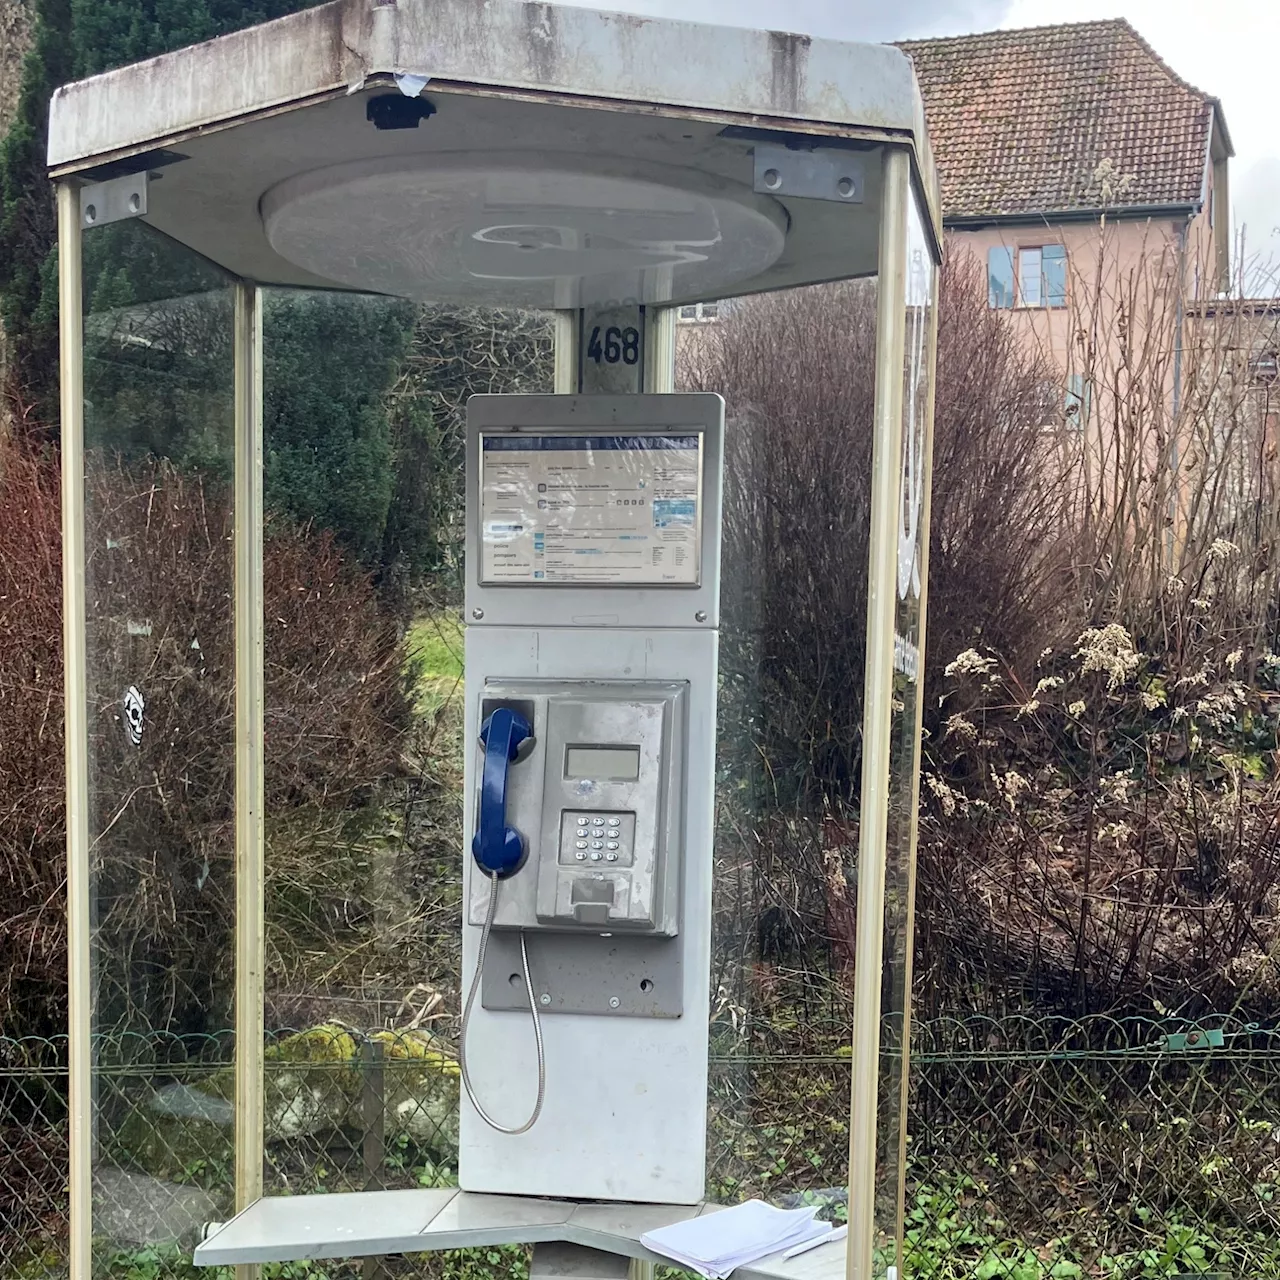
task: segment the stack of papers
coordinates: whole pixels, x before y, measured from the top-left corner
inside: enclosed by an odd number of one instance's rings
[[[643,1234],[640,1241],[645,1247],[711,1280],[722,1280],[736,1269],[830,1232],[830,1223],[815,1219],[816,1207],[787,1210],[777,1209],[759,1200],[751,1200],[731,1208],[706,1214]]]

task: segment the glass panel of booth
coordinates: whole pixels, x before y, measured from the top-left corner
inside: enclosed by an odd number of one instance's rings
[[[88,229],[83,236],[84,505],[89,915],[90,1028],[90,1077],[89,1135],[94,1251],[99,1264],[150,1235],[193,1241],[204,1219],[225,1214],[233,1204],[233,1013],[235,972],[233,530],[234,381],[233,282],[222,270],[134,219]]]
[[[859,817],[867,589],[879,278],[870,276],[734,300],[714,325],[680,327],[676,389],[720,392],[726,401],[717,746],[717,810],[713,902],[707,1196],[725,1204],[757,1196],[778,1204],[815,1203],[824,1217],[843,1222],[847,1211],[847,1174]],[[866,169],[878,188],[881,152],[866,152]]]
[[[263,296],[265,549],[266,791],[264,1137],[267,1193],[452,1184],[456,1173],[463,841],[462,592],[465,402],[473,392],[551,390],[554,370],[551,317],[523,312],[449,310],[367,295],[268,289]],[[106,1248],[112,1215],[164,1183],[201,1192],[188,1206],[193,1229],[231,1209],[235,774],[231,480],[235,414],[231,278],[140,222],[93,228],[85,237],[86,487],[96,1112],[97,1224]],[[845,1194],[860,756],[878,282],[875,276],[744,300],[680,359],[678,388],[721,392],[727,401],[718,728],[707,1188],[712,1199],[815,1197],[838,1220]],[[906,436],[927,420],[934,269],[928,248],[907,280]],[[897,619],[904,665],[919,637],[921,583],[920,446],[907,446],[902,535],[915,557]],[[902,979],[899,873],[905,847],[890,815],[886,967]],[[915,686],[908,678],[896,713],[893,794],[911,785]],[[925,238],[913,206],[911,247]]]
[[[902,431],[894,644],[892,721],[885,876],[883,965],[877,1123],[875,1276],[885,1275],[892,1266],[902,1275],[900,1228],[904,1209],[906,1137],[905,1131],[917,821],[923,684],[924,622],[927,597],[927,560],[932,457],[932,426],[938,273],[918,190],[913,190],[907,212]]]
[[[552,316],[524,311],[425,305],[385,296],[273,288],[263,290],[264,401],[265,909],[264,1191],[268,1195],[456,1185],[459,1090],[455,1045],[460,1007],[463,864],[463,657],[464,437],[467,398],[479,393],[553,389]]]

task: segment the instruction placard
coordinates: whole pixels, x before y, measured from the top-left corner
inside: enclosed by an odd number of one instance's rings
[[[700,578],[701,493],[701,438],[698,434],[543,435],[523,434],[482,435],[481,508],[482,581],[490,585],[632,585],[697,586]]]

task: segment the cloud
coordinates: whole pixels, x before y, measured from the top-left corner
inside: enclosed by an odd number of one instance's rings
[[[1000,25],[1012,0],[901,0],[895,5],[879,0],[729,0],[627,0],[617,3],[595,1],[585,7],[743,27],[793,31],[825,38],[873,42],[992,29]]]

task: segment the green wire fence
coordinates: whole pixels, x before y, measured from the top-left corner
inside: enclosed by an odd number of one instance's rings
[[[1098,1017],[1076,1020],[1016,1016],[940,1019],[914,1026],[908,1156],[906,1274],[936,1280],[1075,1278],[1280,1277],[1280,1031],[1220,1016],[1195,1023]],[[188,1257],[202,1224],[230,1213],[233,1175],[231,1035],[180,1037],[133,1035],[101,1041],[95,1056],[95,1268],[111,1280],[166,1280],[195,1276]],[[371,1032],[329,1024],[270,1036],[265,1075],[266,1187],[275,1195],[452,1184],[456,1168],[457,1066],[450,1047],[425,1031]],[[719,1054],[711,1061],[710,1194],[726,1199],[758,1195],[783,1203],[814,1200],[833,1218],[843,1214],[850,1059],[837,1051],[827,1055]],[[66,1042],[0,1040],[0,1280],[66,1275]],[[475,1255],[368,1262],[282,1264],[266,1274],[298,1280],[425,1274],[467,1280],[522,1273],[524,1252],[488,1250]],[[896,1261],[888,1241],[878,1255],[885,1267]]]

